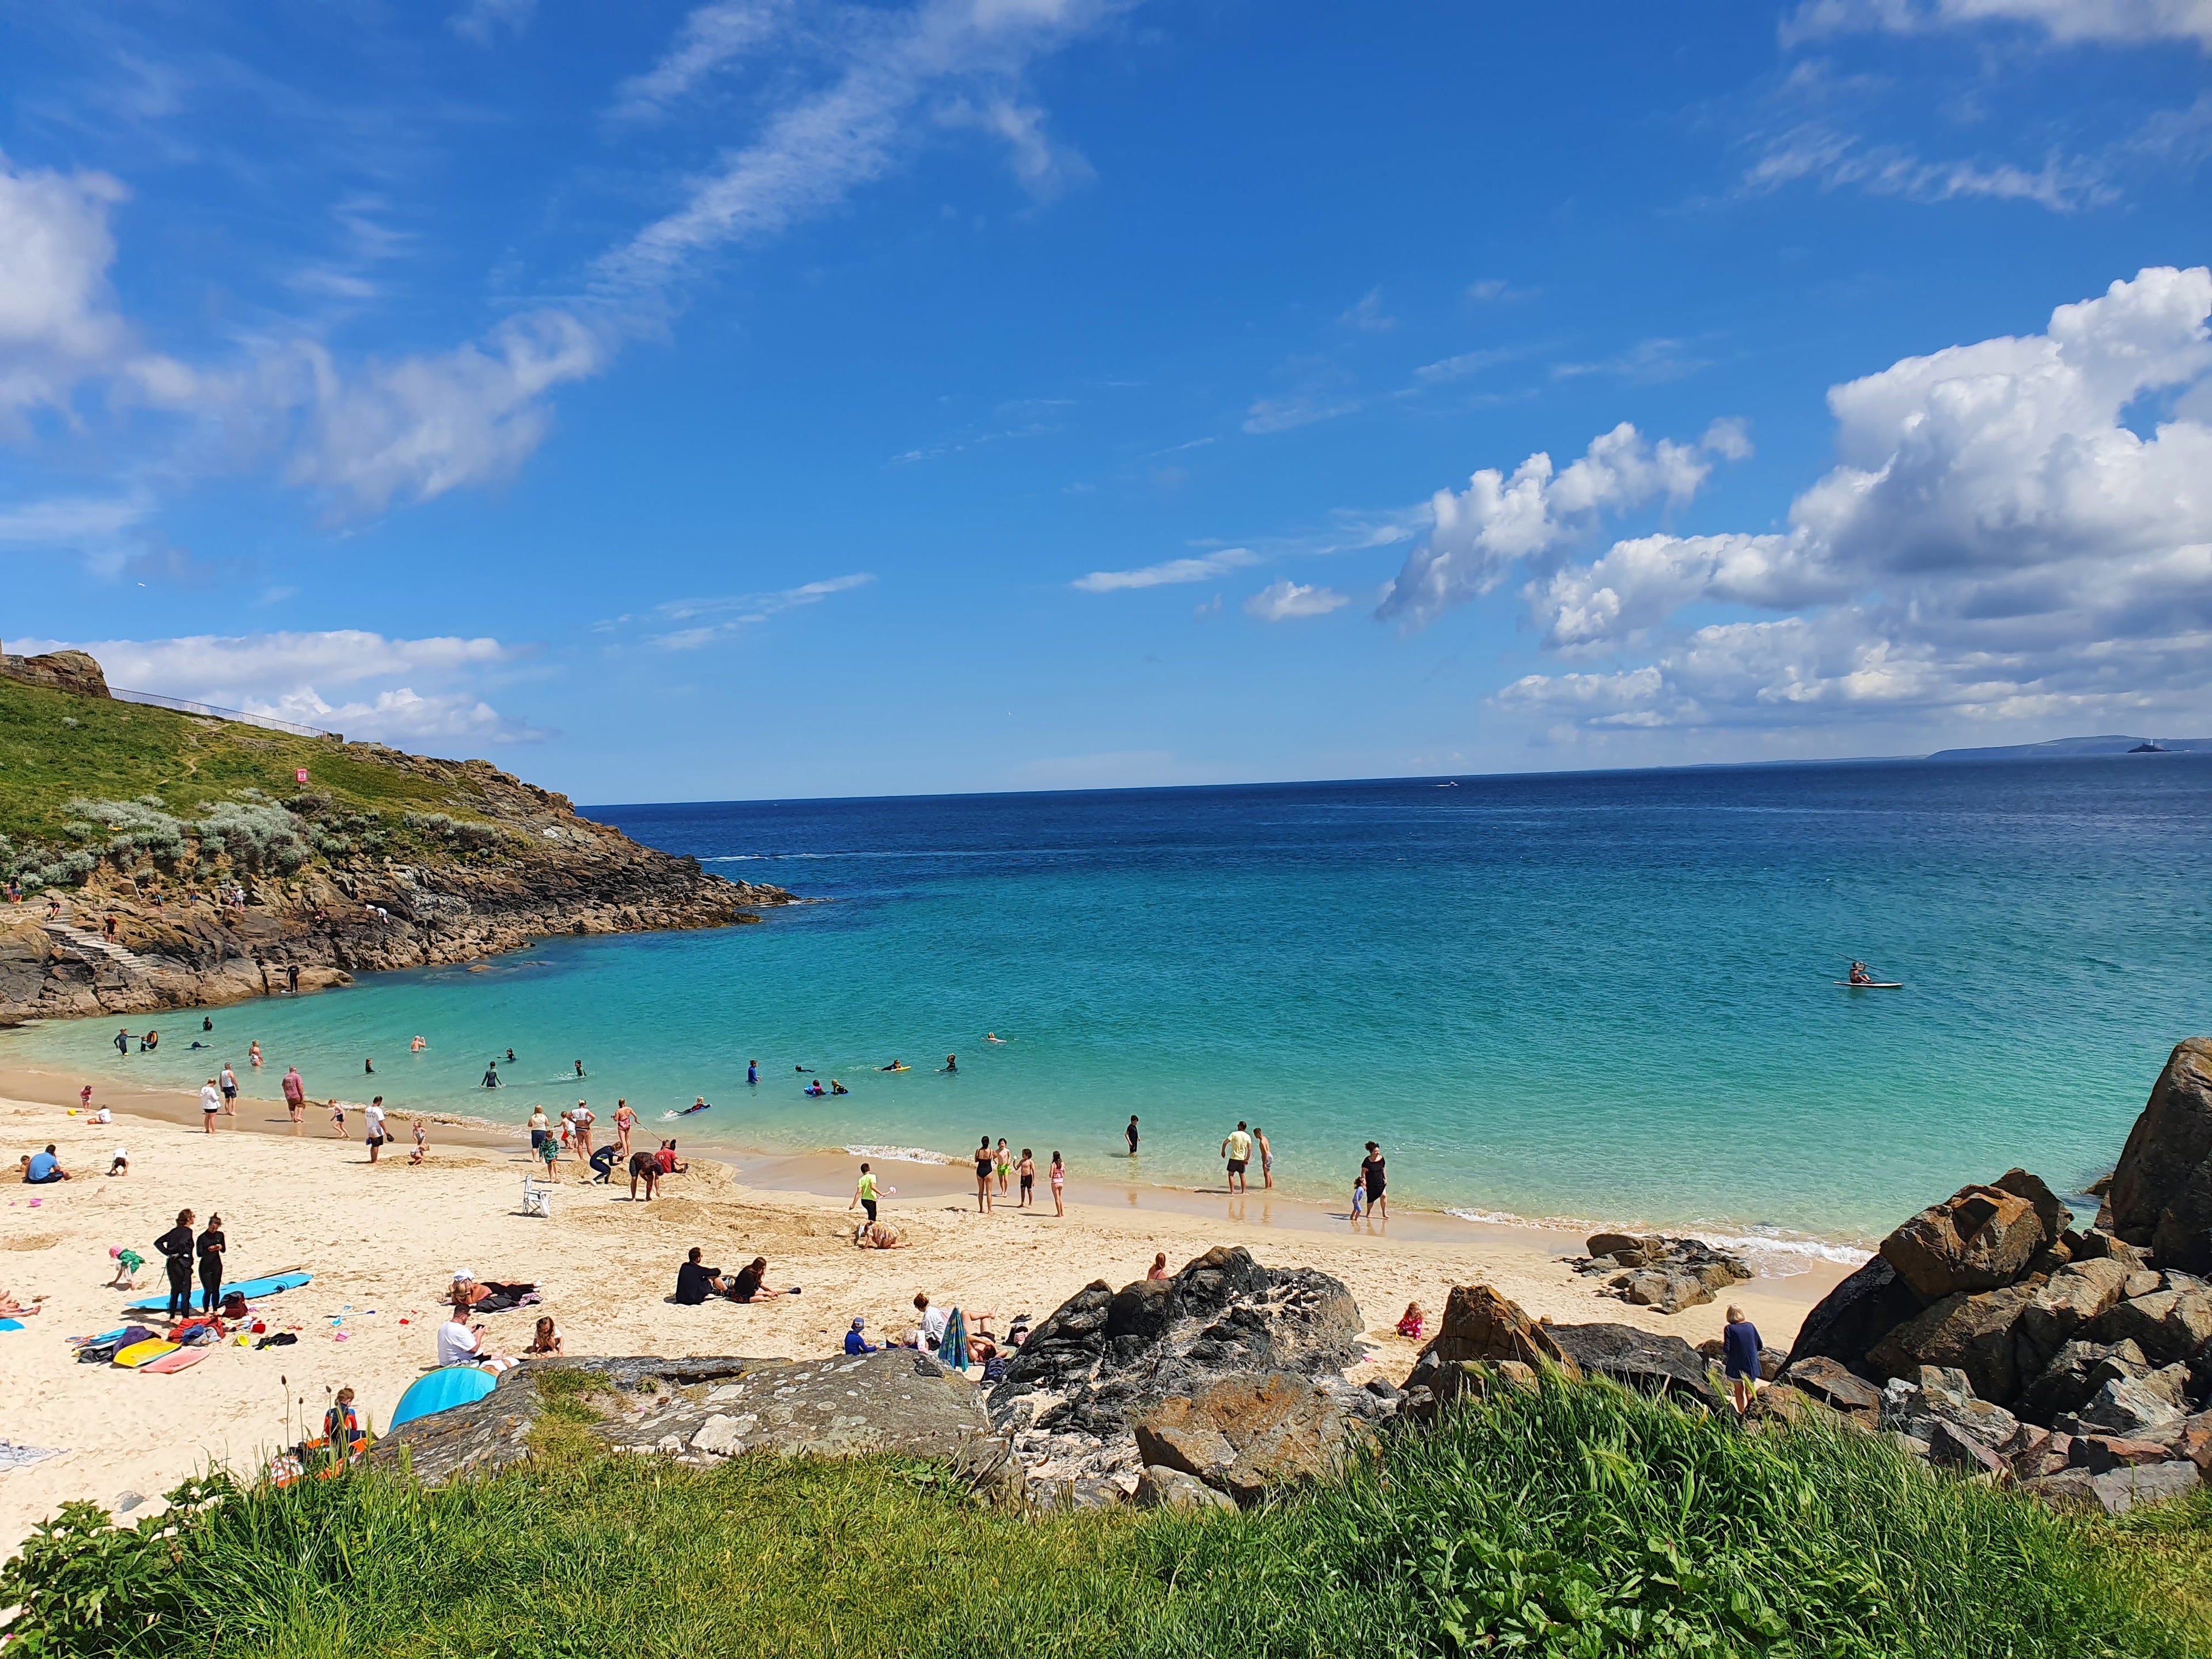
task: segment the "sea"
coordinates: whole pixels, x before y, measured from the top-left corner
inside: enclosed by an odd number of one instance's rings
[[[842,1149],[883,1158],[957,1157],[986,1136],[1065,1157],[1072,1176],[1218,1188],[1222,1139],[1242,1120],[1266,1132],[1286,1193],[1342,1206],[1370,1139],[1387,1155],[1393,1202],[1487,1219],[1650,1225],[1847,1260],[1918,1206],[2018,1164],[2074,1193],[2111,1167],[2173,1042],[2212,1024],[2212,759],[2175,756],[1964,764],[1906,762],[997,795],[593,806],[586,814],[732,878],[776,884],[811,900],[728,930],[545,940],[490,963],[373,975],[342,992],[216,1008],[212,1036],[172,1012],[155,1055],[116,1054],[113,1018],[41,1024],[0,1035],[0,1061],[191,1088],[258,1038],[270,1062],[248,1091],[271,1095],[284,1066],[297,1063],[313,1092],[520,1123],[532,1105],[633,1103],[648,1125],[702,1097],[711,1108],[679,1121],[685,1147],[746,1153]],[[1855,957],[1901,989],[1841,986]],[[810,1078],[838,1079],[850,1093],[809,1099]],[[1122,1138],[1132,1114],[1143,1138],[1133,1164]],[[495,1055],[505,1087],[479,1086]]]

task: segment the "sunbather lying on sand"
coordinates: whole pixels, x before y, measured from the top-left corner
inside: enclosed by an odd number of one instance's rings
[[[44,1297],[36,1297],[27,1305],[21,1303],[11,1294],[0,1291],[0,1317],[27,1317],[39,1314]]]

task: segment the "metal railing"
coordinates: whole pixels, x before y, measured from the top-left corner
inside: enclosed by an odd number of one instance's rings
[[[110,685],[109,695],[116,700],[155,706],[175,711],[253,726],[303,737],[343,738],[341,734],[267,715],[222,708],[194,701]]]

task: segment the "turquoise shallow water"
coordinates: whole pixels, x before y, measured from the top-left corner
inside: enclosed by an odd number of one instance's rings
[[[198,1016],[168,1015],[159,1056],[115,1056],[112,1020],[49,1025],[0,1036],[0,1058],[189,1085],[258,1036],[270,1060],[261,1092],[295,1060],[313,1091],[521,1121],[530,1103],[630,1098],[649,1120],[703,1093],[715,1109],[682,1125],[685,1143],[785,1149],[857,1146],[961,1151],[985,1132],[1122,1176],[1121,1126],[1142,1116],[1141,1178],[1180,1185],[1218,1181],[1218,1143],[1240,1116],[1265,1127],[1291,1192],[1340,1199],[1369,1138],[1384,1144],[1398,1202],[1491,1214],[1634,1221],[1863,1242],[1954,1186],[2022,1163],[2069,1188],[2108,1166],[2173,1041],[2212,1028],[2212,762],[2179,759],[1946,766],[1912,763],[1067,794],[591,809],[644,840],[832,901],[720,933],[549,941],[489,966],[389,974],[338,994],[217,1009],[212,1054],[184,1052]],[[1833,985],[1856,955],[1906,990],[1853,993]],[[804,1099],[796,1063],[843,1079],[850,1097]],[[502,1091],[477,1088],[486,1057],[514,1048]]]

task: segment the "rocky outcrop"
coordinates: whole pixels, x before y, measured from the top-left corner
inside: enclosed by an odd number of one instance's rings
[[[1963,1372],[1980,1398],[2009,1401],[2018,1393],[2021,1382],[2013,1328],[2035,1292],[2023,1285],[1979,1293],[1948,1295],[1886,1336],[1866,1356],[1867,1365],[1878,1375],[1889,1377],[1905,1376],[1923,1364]]]
[[[1708,1359],[1683,1339],[1615,1323],[1540,1326],[1568,1358],[1584,1373],[1606,1376],[1644,1393],[1670,1395],[1686,1404],[1711,1409],[1719,1402],[1712,1389]]]
[[[1297,1376],[1274,1374],[1231,1378],[1206,1385],[1188,1395],[1166,1400],[1134,1419],[1136,1448],[1144,1466],[1182,1471],[1247,1508],[1269,1494],[1339,1473],[1353,1443],[1369,1431],[1361,1419],[1346,1407],[1345,1395]]]
[[[1171,1401],[1187,1405],[1217,1383],[1249,1389],[1270,1376],[1322,1386],[1344,1418],[1374,1421],[1389,1413],[1382,1399],[1343,1383],[1340,1373],[1355,1359],[1361,1320],[1358,1306],[1340,1280],[1312,1269],[1266,1267],[1243,1248],[1217,1247],[1189,1262],[1172,1279],[1138,1281],[1116,1291],[1102,1279],[1080,1291],[1036,1327],[988,1396],[991,1419],[1010,1435],[1032,1485],[1078,1505],[1127,1496],[1146,1463],[1134,1427]]]
[[[1964,1188],[1943,1203],[1929,1206],[1893,1231],[1881,1243],[1881,1253],[1923,1303],[1932,1303],[1957,1294],[1990,1291],[2014,1283],[2053,1237],[2033,1202],[1999,1184]]]
[[[0,676],[23,683],[106,700],[111,695],[100,662],[82,651],[65,650],[29,657],[10,653],[0,657]]]
[[[1790,1367],[1808,1358],[1826,1358],[1848,1365],[1861,1364],[1867,1352],[1893,1328],[1918,1315],[1922,1304],[1886,1258],[1878,1254],[1848,1276],[1805,1317],[1791,1350]]]
[[[2161,1266],[2198,1274],[2212,1273],[2212,1039],[2199,1037],[2185,1040],[2174,1048],[2124,1146],[2106,1194],[2112,1233],[2130,1243],[2148,1248]]]
[[[1590,1255],[1574,1262],[1577,1273],[1606,1277],[1607,1285],[1601,1294],[1669,1314],[1711,1301],[1717,1293],[1754,1275],[1740,1259],[1698,1239],[1601,1232],[1591,1235],[1585,1243]]]
[[[924,1355],[893,1350],[871,1356],[811,1361],[637,1358],[533,1363],[506,1372],[484,1399],[404,1425],[379,1442],[371,1456],[379,1463],[410,1467],[416,1478],[434,1486],[465,1474],[493,1473],[527,1457],[544,1414],[544,1380],[555,1372],[580,1373],[593,1384],[578,1395],[592,1414],[587,1431],[617,1451],[657,1453],[689,1463],[712,1463],[748,1452],[841,1456],[889,1452],[945,1462],[980,1485],[1003,1485],[1018,1479],[1006,1439],[994,1430],[975,1385]]]
[[[514,950],[548,936],[709,927],[756,921],[760,908],[795,902],[783,889],[730,882],[703,871],[696,859],[662,853],[578,816],[566,797],[532,787],[482,762],[440,762],[364,744],[333,744],[334,754],[406,774],[469,816],[453,848],[416,846],[403,858],[343,851],[284,876],[240,876],[187,864],[138,884],[103,866],[64,898],[64,916],[49,921],[43,902],[0,908],[0,1023],[215,1005],[295,989],[306,992],[347,983],[360,972],[467,961]],[[309,829],[317,809],[311,796],[298,802]],[[223,902],[230,888],[243,887],[244,904]]]

